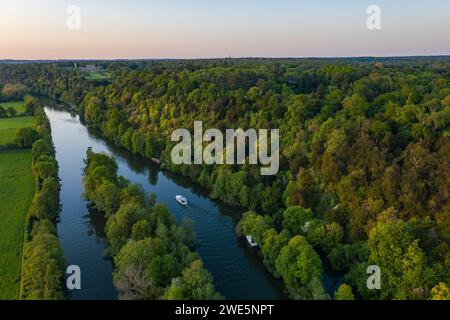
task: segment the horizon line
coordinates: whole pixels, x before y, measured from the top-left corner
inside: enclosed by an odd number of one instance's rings
[[[174,61],[181,60],[191,61],[200,60],[213,60],[242,59],[240,60],[249,59],[264,59],[268,60],[283,59],[375,59],[398,58],[427,58],[450,57],[450,53],[448,54],[443,54],[399,55],[368,55],[346,56],[272,56],[244,56],[234,57],[230,56],[220,57],[212,57],[170,58],[159,57],[149,58],[129,58],[125,57],[121,58],[52,58],[24,59],[6,58],[0,59],[0,61],[38,61],[45,62],[50,61],[54,62],[81,61],[147,61],[170,60]]]

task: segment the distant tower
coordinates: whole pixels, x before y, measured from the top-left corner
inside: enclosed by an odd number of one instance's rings
[[[74,62],[74,68],[77,69],[77,62]]]

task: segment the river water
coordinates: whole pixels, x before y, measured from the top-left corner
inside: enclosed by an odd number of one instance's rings
[[[62,187],[61,192],[62,209],[58,226],[59,237],[69,265],[77,265],[81,268],[82,288],[71,292],[71,299],[116,299],[117,295],[112,280],[113,263],[104,254],[106,243],[104,232],[105,221],[99,212],[89,212],[86,201],[82,197],[82,169],[87,148],[92,147],[95,152],[104,152],[113,156],[118,162],[119,174],[131,181],[142,185],[146,192],[157,194],[157,201],[166,205],[179,222],[186,218],[190,220],[197,237],[196,250],[200,255],[206,268],[213,274],[215,289],[228,299],[286,299],[282,282],[275,279],[266,269],[256,251],[247,244],[245,240],[236,238],[235,228],[243,209],[228,206],[209,198],[206,191],[186,178],[162,171],[149,160],[132,154],[105,141],[97,134],[87,129],[79,120],[78,116],[72,116],[67,112],[46,107],[45,112],[50,120]],[[178,194],[186,195],[190,206],[184,207],[177,204],[174,198]]]

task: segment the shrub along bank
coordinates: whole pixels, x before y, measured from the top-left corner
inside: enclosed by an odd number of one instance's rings
[[[60,207],[59,200],[60,186],[58,176],[58,167],[55,157],[55,152],[51,137],[50,124],[42,108],[36,110],[38,139],[32,146],[32,154],[33,160],[32,169],[36,179],[37,189],[28,213],[26,224],[22,262],[20,288],[20,299],[31,300],[45,300],[64,299],[65,293],[63,286],[64,273],[66,262],[57,236],[56,224]]]

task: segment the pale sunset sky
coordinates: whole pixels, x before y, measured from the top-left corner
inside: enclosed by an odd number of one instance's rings
[[[107,59],[176,58],[239,57],[301,57],[430,55],[450,55],[450,0],[340,0],[164,0],[0,0],[0,59]],[[381,30],[369,30],[366,25],[368,15],[365,11],[369,5],[378,5],[381,9]],[[66,23],[69,15],[66,11],[70,5],[77,5],[81,10],[81,30],[69,30]]]

